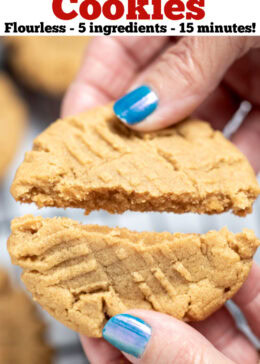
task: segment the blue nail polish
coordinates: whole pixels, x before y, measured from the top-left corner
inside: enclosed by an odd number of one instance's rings
[[[157,108],[159,100],[156,94],[152,91],[150,87],[144,85],[134,90],[127,94],[117,101],[115,102],[114,107],[114,111],[118,118],[122,121],[128,124],[132,125],[140,122],[144,120],[148,116]]]
[[[111,318],[107,323],[104,328],[102,333],[105,340],[106,340],[121,351],[123,351],[136,357],[136,358],[140,358],[144,351],[151,336],[151,326],[139,318],[131,315],[125,314],[120,314]]]

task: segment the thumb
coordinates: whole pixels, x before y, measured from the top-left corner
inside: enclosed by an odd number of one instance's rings
[[[116,315],[108,321],[103,330],[103,337],[114,346],[123,352],[123,353],[131,363],[146,364],[192,364],[196,363],[223,364],[232,364],[233,362],[218,351],[198,332],[190,326],[167,315],[156,312],[140,310],[133,310],[126,314]]]
[[[170,47],[142,74],[134,85],[135,89],[116,102],[114,106],[114,111],[119,118],[136,130],[145,131],[149,131],[163,128],[183,119],[192,113],[206,98],[217,87],[227,70],[237,58],[241,57],[250,47],[253,39],[244,37],[183,37],[180,41]]]

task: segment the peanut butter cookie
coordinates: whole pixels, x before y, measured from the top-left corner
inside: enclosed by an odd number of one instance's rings
[[[11,191],[15,199],[22,202],[35,202],[39,207],[48,206],[84,208],[87,213],[93,210],[104,209],[111,213],[121,213],[127,210],[140,211],[164,211],[180,213],[190,212],[214,214],[221,213],[230,209],[237,215],[245,215],[252,210],[252,205],[260,191],[254,172],[243,154],[218,131],[214,131],[208,123],[197,120],[187,120],[165,130],[148,134],[142,134],[130,130],[117,119],[110,105],[91,110],[85,113],[56,121],[34,141],[33,150],[27,153],[24,161],[18,170]]]
[[[112,228],[93,225],[82,225],[67,218],[42,218],[29,215],[12,221],[12,233],[8,242],[8,247],[13,263],[23,268],[22,280],[35,299],[52,315],[67,326],[83,334],[94,337],[100,337],[104,325],[109,317],[133,308],[150,309],[165,313],[186,321],[203,320],[220,307],[235,294],[247,277],[252,263],[252,257],[259,243],[252,231],[245,229],[242,233],[234,235],[225,228],[218,232],[211,231],[204,235],[175,233],[133,232],[126,229]]]
[[[12,287],[5,272],[0,269],[0,364],[50,364],[52,361],[52,351],[45,341],[44,337],[45,327],[37,313],[34,305],[25,294],[26,293]]]
[[[10,37],[5,41],[9,47],[9,62],[14,72],[24,84],[35,90],[47,93],[56,96],[63,94],[75,76],[81,62],[84,51],[89,41],[90,37],[38,37],[23,37]]]

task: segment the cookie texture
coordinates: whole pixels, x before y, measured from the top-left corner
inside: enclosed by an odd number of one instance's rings
[[[90,37],[37,37],[9,37],[4,39],[9,47],[9,54],[8,58],[10,66],[18,78],[26,85],[34,90],[47,93],[56,96],[63,94],[75,76],[79,68],[83,55],[85,49],[89,41]]]
[[[235,235],[224,228],[218,232],[212,231],[204,235],[175,233],[133,232],[128,230],[94,225],[82,225],[67,218],[45,218],[28,215],[12,221],[12,233],[8,242],[8,247],[13,263],[23,268],[22,279],[36,301],[53,316],[67,326],[83,334],[94,337],[100,337],[102,329],[108,318],[132,308],[150,309],[165,313],[186,321],[203,320],[217,309],[238,290],[248,275],[252,262],[252,257],[259,243],[252,231],[246,229],[241,233]]]
[[[24,131],[26,122],[25,123],[27,114],[25,105],[21,99],[18,95],[15,87],[9,77],[2,72],[0,72],[0,178],[3,176],[6,169],[13,157],[18,146]]]
[[[47,344],[44,339],[45,327],[37,313],[34,305],[25,294],[25,293],[11,286],[7,275],[1,268],[0,273],[0,364],[52,364],[52,350]]]
[[[253,203],[260,191],[254,172],[243,154],[218,131],[213,131],[209,124],[198,120],[188,120],[178,124],[174,127],[150,134],[142,134],[130,130],[115,117],[111,105],[94,109],[86,113],[56,121],[34,141],[33,150],[27,153],[24,161],[18,170],[11,191],[15,199],[22,202],[35,202],[39,207],[50,206],[83,208],[87,213],[93,210],[104,209],[111,213],[121,213],[127,210],[142,211],[171,211],[179,213],[192,212],[213,214],[232,209],[235,214],[244,215],[251,211]]]

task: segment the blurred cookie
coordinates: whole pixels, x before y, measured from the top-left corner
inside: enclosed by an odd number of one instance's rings
[[[8,242],[8,248],[13,262],[24,269],[22,279],[28,289],[45,310],[70,328],[88,336],[101,337],[102,329],[108,318],[133,308],[150,309],[165,313],[185,321],[194,321],[203,320],[219,308],[236,293],[246,279],[252,264],[252,257],[260,243],[251,230],[244,229],[242,233],[233,234],[225,228],[218,231],[211,231],[203,235],[174,233],[136,232],[123,229],[94,225],[82,225],[68,218],[43,218],[29,215],[12,220],[12,233]]]
[[[12,287],[5,272],[0,269],[0,364],[50,364],[52,361],[52,351],[45,341],[44,337],[45,327],[38,314],[34,305],[26,295],[25,293],[18,289]]]
[[[10,286],[7,274],[0,268],[0,295],[8,291],[9,291],[10,287]]]
[[[81,62],[83,54],[90,37],[40,37],[10,37],[5,41],[9,47],[9,53],[8,60],[13,71],[22,82],[34,90],[50,94],[55,96],[63,94],[75,76]]]
[[[2,41],[2,37],[0,37],[0,68],[4,66],[5,57],[6,55],[4,43]]]
[[[2,177],[8,165],[15,153],[15,152],[23,134],[27,114],[25,105],[21,99],[18,95],[15,87],[9,77],[2,72],[0,72],[0,178]]]

